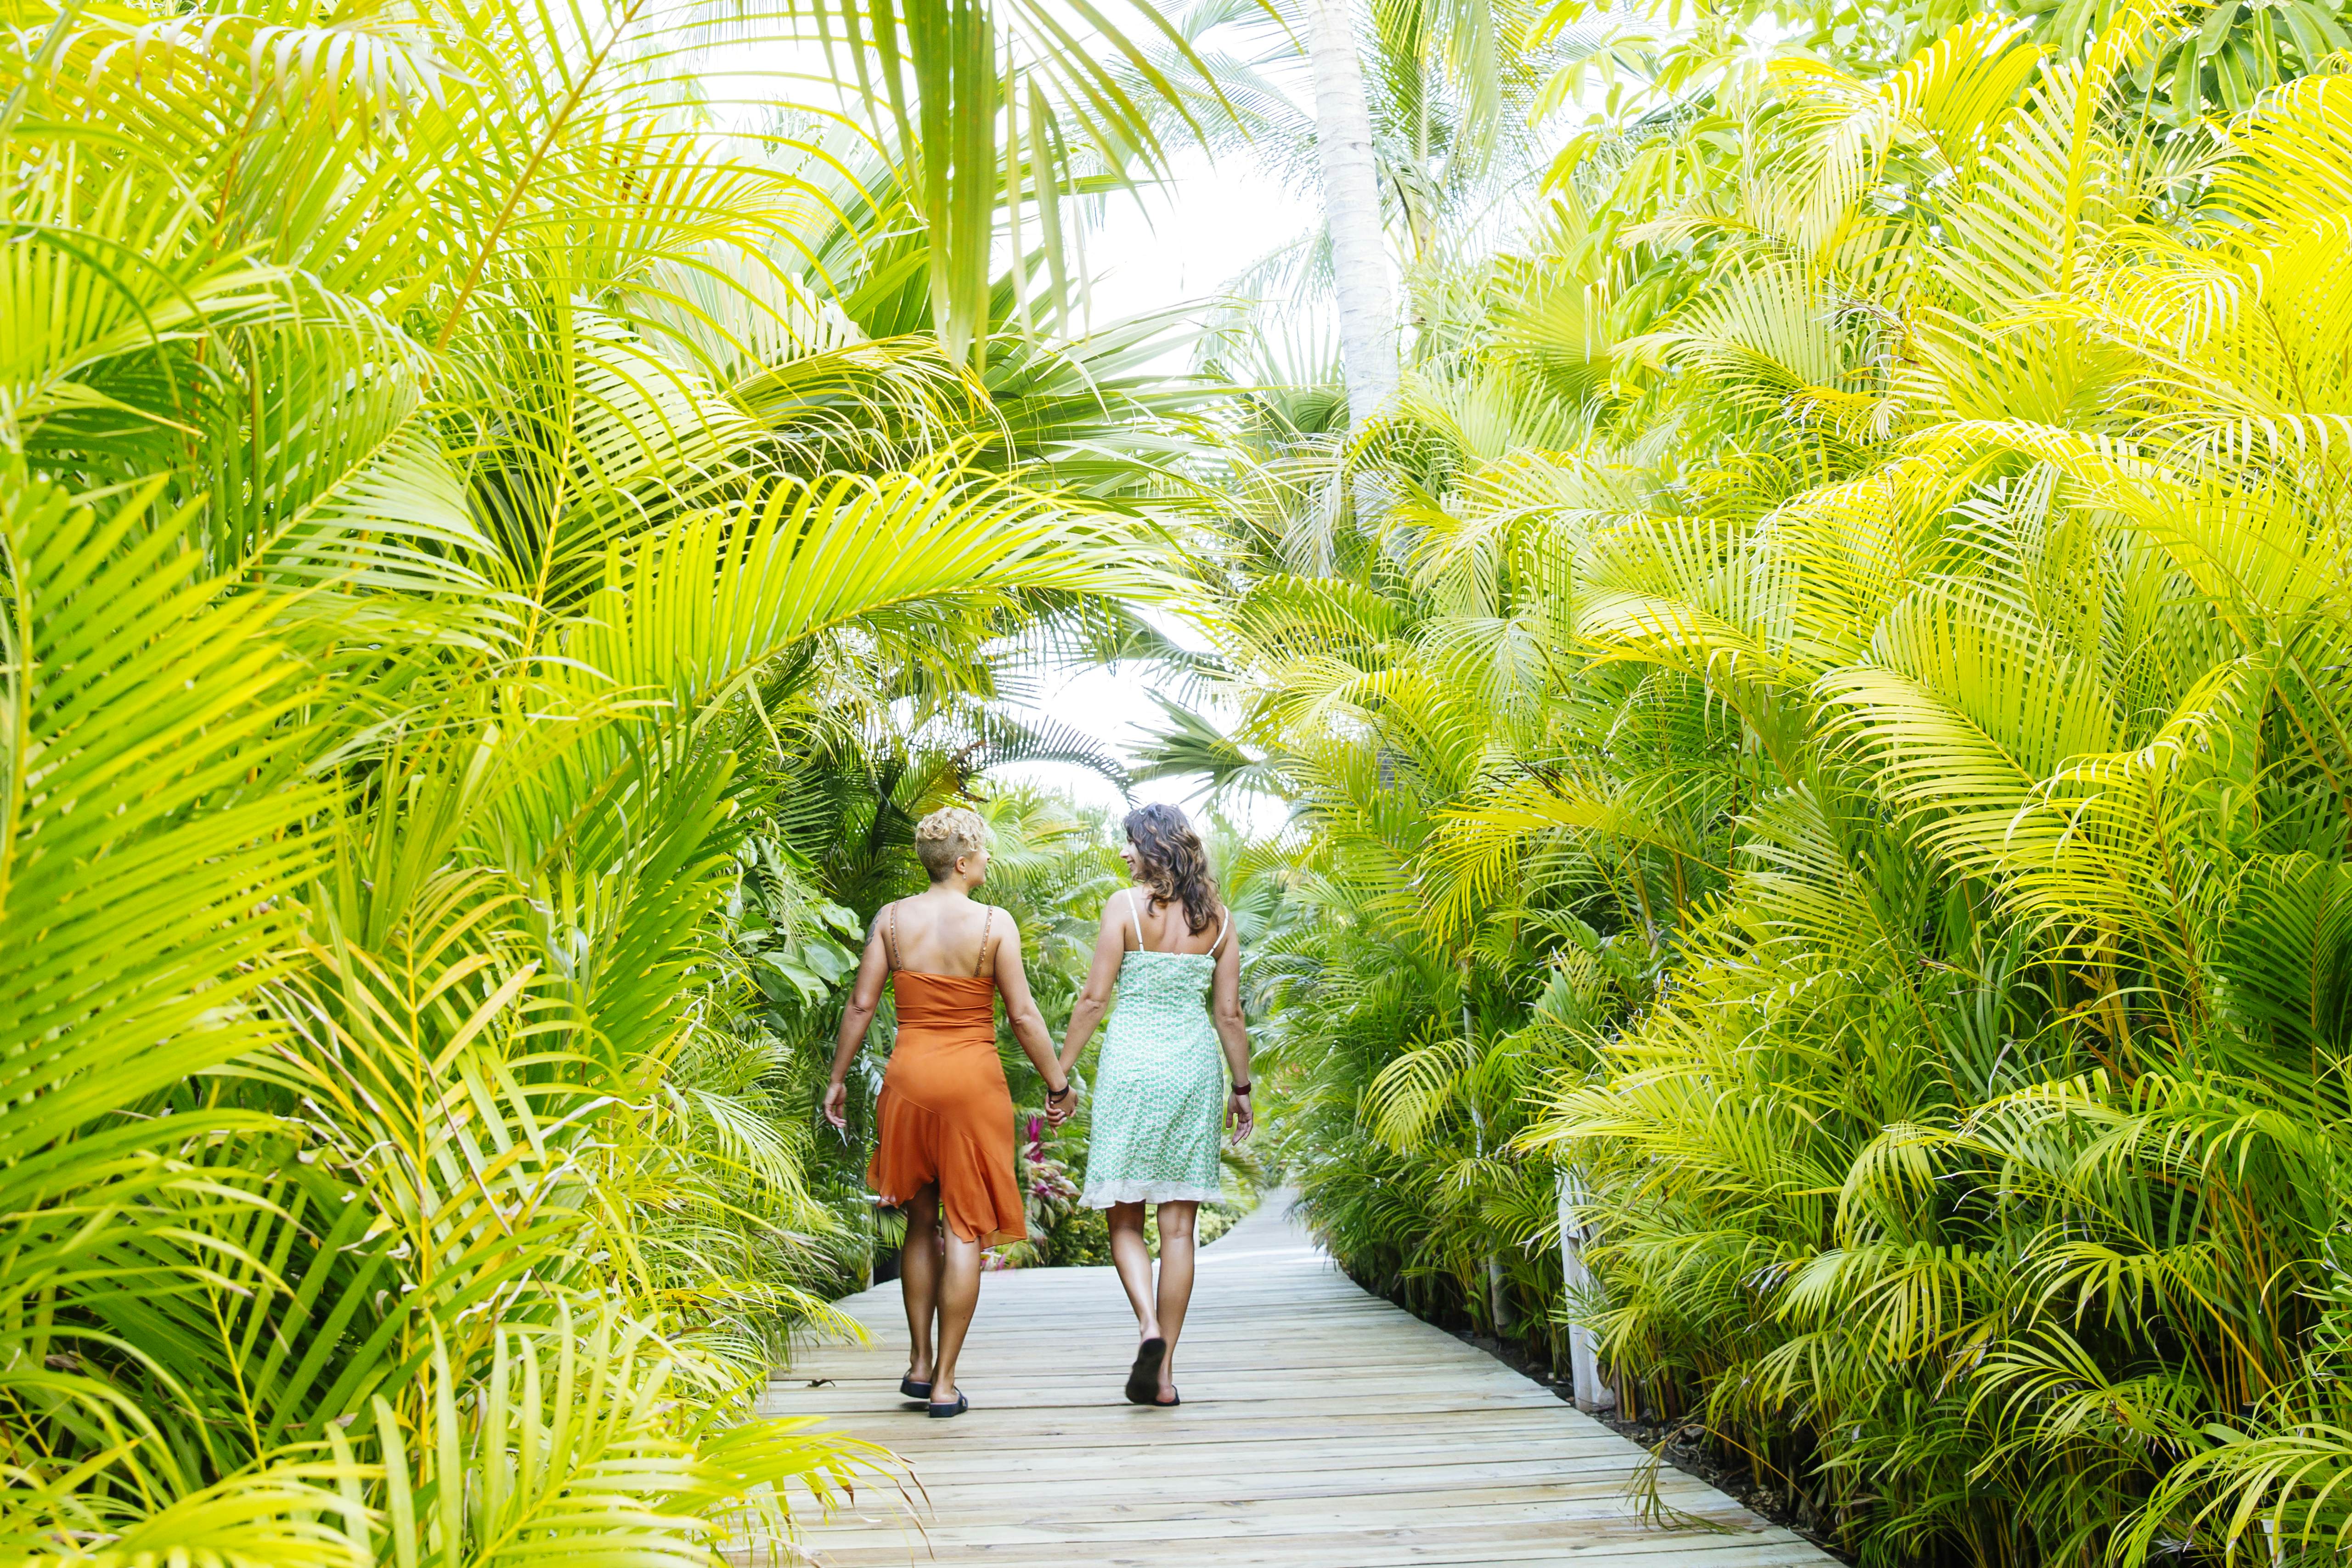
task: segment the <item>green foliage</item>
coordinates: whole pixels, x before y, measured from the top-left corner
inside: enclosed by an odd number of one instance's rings
[[[1559,1345],[1568,1321],[1591,1325],[1618,1392],[1636,1412],[1698,1421],[1864,1563],[2328,1562],[2352,1542],[2341,1375],[2347,1151],[2344,971],[2347,863],[2344,452],[2352,307],[2339,268],[2352,92],[2318,68],[2332,35],[2304,13],[2062,7],[2030,18],[1809,11],[1774,48],[1736,62],[1738,16],[1650,18],[1678,39],[1598,41],[1650,74],[1574,141],[1515,240],[1459,252],[1419,286],[1426,337],[1396,408],[1345,451],[1271,416],[1236,426],[1211,577],[1242,727],[1221,749],[1181,725],[1163,748],[1240,781],[1276,777],[1308,834],[1276,855],[1249,979],[1266,1024],[1277,1151],[1343,1262],[1419,1308]],[[1555,1179],[1576,1174],[1598,1294],[1562,1302]]]
[[[751,1408],[770,1369],[866,1257],[814,1142],[804,1058],[863,936],[850,847],[810,838],[796,787],[841,751],[910,749],[904,701],[1034,751],[993,707],[998,666],[1121,628],[1098,595],[1153,590],[1153,552],[1108,501],[1139,477],[1148,389],[1120,369],[1147,328],[1090,344],[1043,341],[1035,316],[949,294],[950,332],[1002,330],[1024,345],[982,382],[930,330],[869,333],[844,308],[930,286],[882,140],[814,129],[839,113],[772,103],[775,135],[722,134],[698,104],[709,51],[791,31],[793,17],[724,8],[32,6],[7,17],[0,425],[0,1558],[86,1563],[688,1564],[789,1555],[792,1510],[840,1498],[889,1457]],[[1090,424],[1067,391],[1092,368],[1110,373]],[[959,268],[992,242],[958,228],[938,255]]]

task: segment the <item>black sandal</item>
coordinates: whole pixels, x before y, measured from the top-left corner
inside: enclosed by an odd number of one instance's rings
[[[1160,1408],[1172,1408],[1181,1405],[1181,1394],[1164,1401],[1160,1400],[1156,1397],[1150,1403],[1154,1406]],[[1171,1391],[1174,1394],[1172,1387]]]
[[[1167,1349],[1164,1339],[1154,1337],[1141,1341],[1125,1386],[1125,1397],[1131,1403],[1139,1405],[1157,1404],[1158,1373]]]
[[[920,1401],[928,1403],[933,1384],[929,1382],[918,1382],[909,1375],[901,1379],[900,1389],[902,1396],[910,1401]]]
[[[930,1418],[953,1418],[965,1413],[971,1408],[968,1395],[960,1390],[956,1401],[951,1404],[932,1403],[928,1405],[928,1414]]]

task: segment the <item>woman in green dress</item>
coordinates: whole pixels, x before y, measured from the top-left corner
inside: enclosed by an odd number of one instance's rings
[[[1220,1125],[1246,1139],[1251,1130],[1249,1047],[1239,997],[1239,957],[1229,912],[1218,900],[1201,842],[1181,810],[1157,803],[1128,814],[1123,854],[1134,882],[1107,901],[1088,977],[1073,1008],[1060,1064],[1066,1079],[1116,993],[1118,1000],[1096,1068],[1087,1180],[1080,1202],[1107,1211],[1112,1256],[1139,1323],[1141,1341],[1125,1388],[1131,1403],[1171,1406],[1181,1403],[1173,1380],[1174,1352],[1192,1288],[1197,1205],[1221,1194]],[[1145,1205],[1156,1205],[1161,1257],[1156,1289],[1145,1227]]]

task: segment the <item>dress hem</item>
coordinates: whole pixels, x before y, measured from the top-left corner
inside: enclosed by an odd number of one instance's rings
[[[1078,1200],[1081,1206],[1092,1209],[1106,1209],[1116,1205],[1129,1203],[1201,1202],[1211,1203],[1223,1201],[1222,1186],[1130,1180],[1087,1185]]]

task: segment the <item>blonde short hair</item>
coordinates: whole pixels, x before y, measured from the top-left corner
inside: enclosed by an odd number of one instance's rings
[[[983,819],[975,812],[965,807],[950,806],[933,811],[919,821],[915,831],[915,848],[932,881],[941,880],[952,872],[959,858],[978,852],[985,847],[987,832]]]

